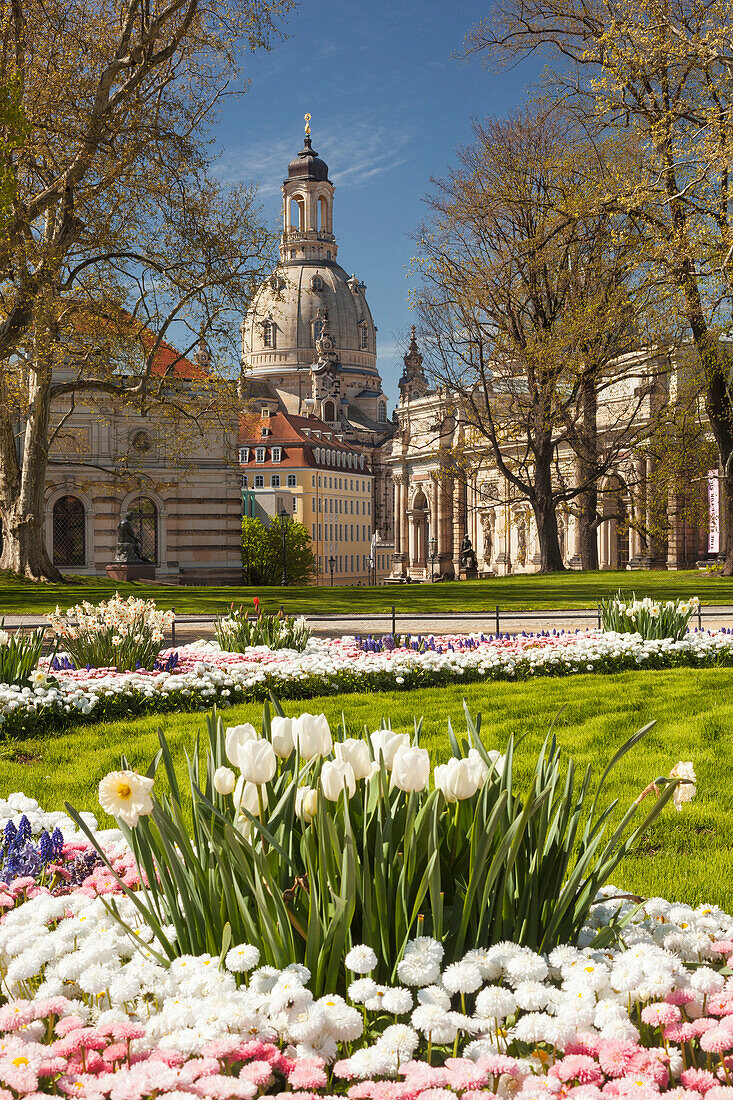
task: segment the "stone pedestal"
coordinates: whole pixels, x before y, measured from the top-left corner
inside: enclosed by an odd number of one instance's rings
[[[107,577],[116,581],[150,581],[155,580],[155,564],[146,562],[134,563],[115,562],[107,565],[106,570]]]

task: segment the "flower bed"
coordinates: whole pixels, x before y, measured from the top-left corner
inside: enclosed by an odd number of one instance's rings
[[[375,642],[346,637],[333,640],[310,639],[303,653],[255,646],[241,654],[224,652],[214,643],[200,642],[161,653],[157,661],[172,667],[122,673],[113,668],[63,669],[53,673],[44,661],[28,687],[0,684],[0,725],[6,735],[35,734],[83,721],[192,709],[266,699],[272,690],[281,699],[305,699],[324,694],[372,690],[408,689],[488,679],[521,680],[540,675],[556,676],[587,672],[615,672],[642,667],[649,668],[733,666],[733,635],[725,631],[689,633],[677,642],[670,639],[643,641],[639,635],[588,630],[492,637],[483,635],[447,635],[405,640],[397,647],[389,636]]]
[[[316,999],[309,990],[310,975],[303,965],[281,970],[259,964],[258,951],[246,943],[223,946],[222,957],[184,955],[166,966],[161,947],[127,896],[113,895],[116,884],[90,879],[59,897],[47,886],[26,886],[0,921],[0,969],[4,1002],[0,1009],[0,1094],[5,1098],[58,1094],[115,1100],[253,1097],[264,1094],[305,1100],[343,1094],[354,1100],[465,1100],[638,1097],[642,1100],[730,1100],[728,1080],[733,1064],[733,982],[728,965],[733,948],[733,919],[715,907],[676,905],[658,898],[640,905],[609,887],[602,891],[577,946],[561,945],[546,956],[509,942],[469,950],[461,960],[446,967],[440,945],[424,935],[410,942],[391,982],[379,984],[370,976],[378,961],[369,947],[353,946],[344,960],[353,975],[344,998],[330,993]],[[68,844],[84,844],[65,815],[43,813],[34,801],[14,794],[0,805],[0,826],[11,817],[17,829],[25,812],[34,834],[62,826]],[[599,929],[625,922],[623,946],[595,950],[588,946]],[[125,860],[118,832],[95,834],[114,860]],[[131,934],[109,912],[113,901]]]

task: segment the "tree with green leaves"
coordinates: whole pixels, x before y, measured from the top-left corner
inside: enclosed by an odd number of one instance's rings
[[[274,238],[264,225],[253,185],[229,186],[216,173],[217,150],[210,128],[222,96],[236,93],[244,52],[268,47],[293,0],[101,0],[90,7],[84,0],[0,0],[0,265],[0,516],[4,538],[0,566],[35,580],[61,580],[43,545],[45,476],[54,439],[77,405],[126,405],[145,415],[153,409],[202,445],[214,415],[230,416],[232,383],[239,361],[237,318],[271,261]],[[194,387],[182,383],[174,361],[160,371],[162,345],[175,341],[184,359],[203,337],[211,351],[211,364]]]
[[[246,583],[265,586],[280,585],[283,575],[283,537],[285,542],[285,573],[288,584],[307,584],[315,576],[315,561],[307,528],[298,522],[290,521],[284,523],[273,521],[268,525],[253,517],[244,517],[242,524],[242,557]]]

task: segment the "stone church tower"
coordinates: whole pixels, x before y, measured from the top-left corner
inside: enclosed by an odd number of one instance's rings
[[[383,541],[391,541],[393,525],[392,479],[386,461],[395,427],[388,417],[387,400],[377,366],[377,331],[367,302],[365,284],[337,263],[338,246],[333,223],[334,187],[328,177],[329,168],[312,147],[308,115],[304,146],[290,164],[282,189],[282,229],[277,270],[257,289],[242,328],[243,396],[276,399],[285,412],[300,416],[314,415],[332,426],[336,436],[357,447],[369,462],[374,474],[373,524]]]

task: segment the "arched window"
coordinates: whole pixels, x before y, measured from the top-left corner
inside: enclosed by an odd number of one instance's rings
[[[335,407],[334,402],[329,400],[324,403],[324,421],[331,422],[335,420]]]
[[[323,329],[323,321],[319,319],[313,322],[313,336],[314,346],[321,336]]]
[[[67,495],[58,499],[54,505],[52,526],[53,544],[53,563],[62,566],[84,566],[86,562],[85,529],[85,507],[81,500],[73,496]]]
[[[378,423],[387,423],[387,409],[385,401],[379,401],[378,406]]]
[[[319,198],[318,205],[319,222],[318,229],[325,232],[329,231],[328,222],[328,204],[326,198],[322,196]]]
[[[363,323],[360,327],[360,344],[361,350],[368,350],[368,332],[367,325]]]
[[[158,564],[158,511],[154,502],[146,497],[138,497],[129,505],[128,510],[131,515],[131,520],[141,546],[143,557],[154,563]]]
[[[302,198],[296,197],[291,200],[290,215],[290,221],[291,229],[302,232],[305,228],[305,204]]]
[[[263,323],[263,342],[265,347],[274,348],[276,345],[276,332],[274,322],[268,319]]]

